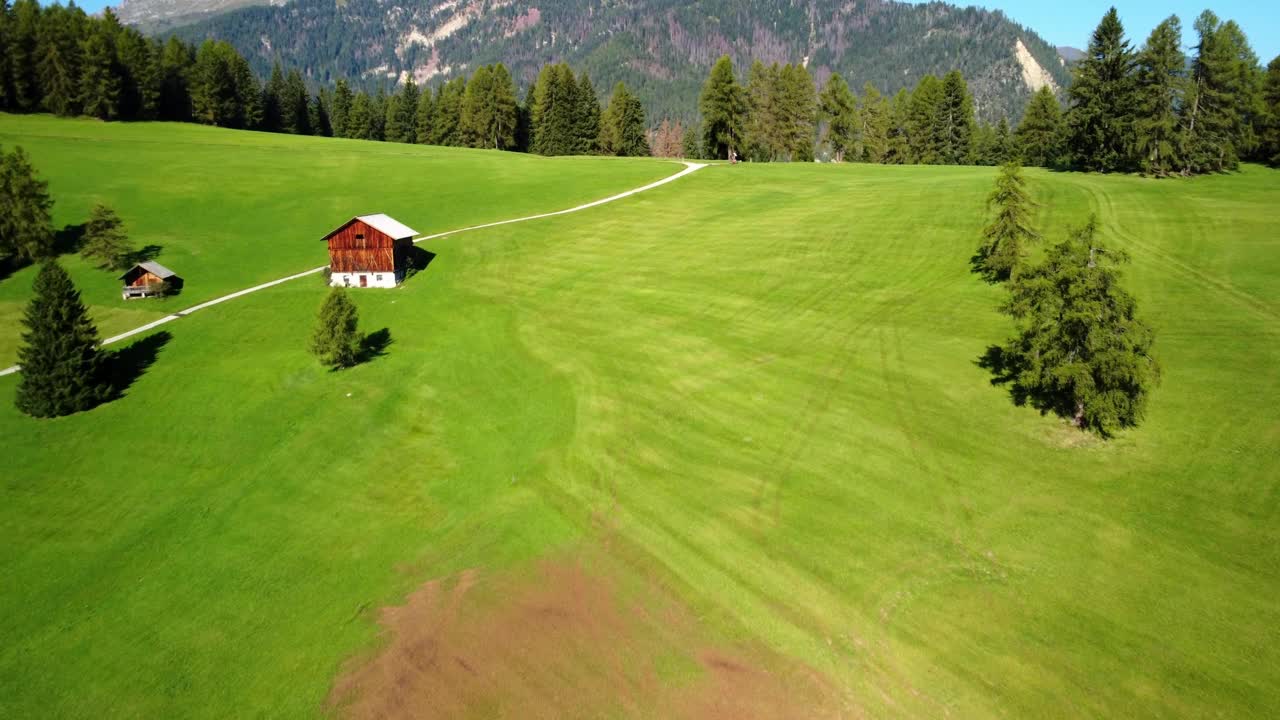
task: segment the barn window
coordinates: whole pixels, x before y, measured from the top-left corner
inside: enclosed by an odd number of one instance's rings
[[[365,236],[364,235],[363,233],[358,233],[354,236],[356,240],[363,240]]]
[[[376,281],[381,281],[384,279],[383,278],[382,274],[376,274],[375,277]]]

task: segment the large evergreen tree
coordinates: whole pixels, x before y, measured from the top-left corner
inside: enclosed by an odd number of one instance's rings
[[[579,108],[578,86],[572,72],[566,64],[545,66],[536,83],[537,93],[531,113],[532,137],[532,151],[538,154],[551,156],[573,154],[578,150],[576,114]]]
[[[1064,128],[1061,106],[1051,87],[1044,86],[1034,94],[1021,122],[1015,132],[1015,139],[1023,161],[1026,165],[1045,167],[1057,166],[1062,160],[1064,136]]]
[[[411,73],[405,80],[399,93],[395,121],[402,129],[401,135],[398,141],[409,143],[417,143],[417,127],[416,116],[419,100],[420,91]]]
[[[892,112],[888,101],[873,84],[867,83],[864,89],[859,117],[861,125],[859,133],[862,151],[860,159],[872,163],[882,163],[887,161],[890,150],[890,135],[893,123]]]
[[[780,158],[785,149],[782,125],[784,121],[781,106],[781,70],[778,64],[767,66],[757,59],[749,68],[743,93],[745,100],[745,120],[743,124],[742,146],[739,150],[743,157],[755,161],[772,161]]]
[[[162,79],[160,65],[163,46],[157,41],[150,41],[133,28],[122,28],[116,38],[116,48],[118,64],[121,75],[120,113],[123,118],[135,120],[153,120],[158,118]]]
[[[704,151],[713,159],[728,159],[730,152],[741,150],[746,109],[746,102],[743,91],[736,78],[731,58],[726,54],[715,63],[703,88],[699,104],[702,119]]]
[[[12,98],[9,106],[21,112],[31,112],[38,109],[42,95],[36,72],[39,28],[41,12],[38,0],[15,0],[10,12],[12,20],[9,28],[7,49],[11,79]]]
[[[82,58],[79,82],[79,105],[83,113],[104,120],[115,120],[119,114],[120,92],[120,75],[116,66],[114,39],[105,24],[99,23],[82,43]]]
[[[968,164],[971,160],[975,122],[973,103],[966,81],[958,70],[952,70],[942,79],[940,105],[936,114],[937,127],[936,132],[937,148],[941,163],[955,165]]]
[[[262,112],[262,129],[269,132],[283,132],[285,128],[284,111],[284,99],[287,92],[284,73],[279,61],[274,61],[270,75],[263,87],[261,104]]]
[[[473,147],[506,150],[514,146],[518,112],[513,82],[504,65],[478,67],[467,85],[462,104],[462,128],[466,144]]]
[[[861,124],[857,106],[857,99],[839,73],[833,73],[824,88],[819,98],[819,109],[821,116],[828,124],[826,138],[836,162],[843,162],[849,154],[856,160],[860,154],[856,151],[860,148]]]
[[[83,11],[73,5],[63,7],[55,4],[45,9],[39,16],[36,52],[36,77],[41,97],[41,106],[49,112],[59,115],[76,115],[80,109],[80,89],[82,53],[80,43],[83,33],[83,26],[86,21]]]
[[[904,162],[930,165],[945,163],[943,139],[940,132],[942,126],[938,113],[946,105],[942,84],[935,76],[925,75],[911,93],[906,118],[906,136],[908,155]]]
[[[1093,33],[1086,55],[1074,68],[1073,81],[1068,90],[1071,105],[1067,114],[1068,146],[1073,162],[1082,169],[1103,172],[1123,171],[1131,166],[1136,100],[1134,69],[1135,59],[1114,6],[1109,10]]]
[[[638,157],[650,155],[650,150],[646,135],[645,116],[643,106],[639,99],[629,91],[625,84],[620,82],[615,88],[601,122],[600,148],[603,153],[611,155]]]
[[[434,106],[434,113],[431,131],[431,143],[436,145],[453,146],[463,146],[463,137],[461,123],[462,106],[466,90],[466,79],[460,76],[438,87]]]
[[[589,77],[586,72],[582,72],[576,82],[572,125],[574,129],[574,154],[595,154],[598,150],[598,141],[601,130],[601,110],[599,98]]]
[[[353,99],[344,126],[344,137],[365,140],[373,139],[372,115],[373,109],[369,96],[363,92],[358,92]]]
[[[994,213],[991,221],[983,230],[983,239],[973,263],[973,270],[991,282],[1003,282],[1016,275],[1025,257],[1028,244],[1039,238],[1031,223],[1031,211],[1033,204],[1026,189],[1020,166],[1015,162],[1008,162],[1001,167],[994,190],[988,199],[988,209]]]
[[[1181,170],[1183,163],[1180,151],[1182,136],[1178,114],[1183,105],[1186,88],[1186,59],[1181,50],[1181,23],[1176,15],[1165,20],[1155,28],[1137,57],[1137,111],[1134,126],[1134,147],[1139,165],[1144,173],[1157,176],[1165,176]]]
[[[1091,221],[1065,241],[1050,249],[1044,262],[1017,274],[1009,284],[1010,296],[1003,309],[1015,321],[1016,333],[1003,347],[1000,354],[1004,374],[1012,380],[1015,397],[1043,411],[1070,418],[1076,426],[1106,436],[1141,422],[1151,390],[1160,378],[1159,366],[1151,354],[1154,332],[1137,317],[1137,301],[1122,288],[1118,266],[1127,260],[1125,254],[1107,249],[1096,237],[1096,220]]]
[[[434,111],[433,94],[428,86],[419,93],[419,98],[415,113],[415,138],[417,143],[426,144],[431,142]]]
[[[89,409],[106,399],[110,387],[104,381],[103,358],[98,349],[99,336],[80,297],[69,276],[55,260],[48,260],[35,278],[32,298],[27,306],[23,322],[22,344],[17,353],[22,371],[15,399],[17,409],[31,416],[45,418],[65,415]]]
[[[1266,74],[1263,94],[1265,111],[1263,129],[1261,133],[1261,156],[1265,162],[1273,167],[1280,167],[1280,56],[1276,56],[1268,65]]]
[[[189,74],[194,66],[194,55],[190,48],[173,36],[164,45],[159,64],[160,85],[158,102],[160,119],[175,121],[188,121],[192,119],[192,100]]]
[[[47,258],[52,252],[54,239],[51,216],[52,201],[49,196],[47,183],[39,178],[22,148],[17,146],[14,151],[6,153],[0,147],[0,260],[9,255],[23,262],[31,262]]]
[[[1194,22],[1199,39],[1191,73],[1192,80],[1183,120],[1185,164],[1184,173],[1218,172],[1235,168],[1241,156],[1250,153],[1255,142],[1252,119],[1261,104],[1256,57],[1238,26],[1232,20],[1222,24],[1216,15],[1207,10]]]
[[[354,366],[359,359],[360,339],[358,331],[358,313],[346,290],[341,287],[332,287],[320,309],[317,323],[310,345],[310,350],[324,366],[334,369],[340,369]]]
[[[812,161],[814,157],[815,125],[817,110],[817,100],[814,80],[802,64],[788,64],[782,68],[779,78],[779,111],[781,123],[783,156],[789,161]]]
[[[345,79],[339,78],[335,84],[330,119],[334,137],[351,137],[348,131],[348,120],[351,113],[354,96],[348,84]]]

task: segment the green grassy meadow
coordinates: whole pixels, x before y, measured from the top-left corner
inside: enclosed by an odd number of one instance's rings
[[[56,228],[82,224],[96,202],[106,202],[118,212],[137,247],[159,247],[156,259],[187,281],[182,295],[164,301],[142,303],[122,300],[117,274],[100,271],[73,254],[64,258],[106,337],[215,297],[327,263],[323,235],[355,214],[388,213],[424,234],[569,207],[650,182],[672,172],[672,164],[659,162],[606,163],[597,158],[547,158],[518,154],[223,131],[215,128],[182,124],[105,124],[96,121],[0,114],[0,147],[23,146],[50,187]],[[13,363],[22,310],[35,272],[33,267],[0,284],[0,367]]]
[[[317,717],[343,664],[382,643],[376,613],[428,581],[471,568],[501,574],[550,556],[604,557],[621,583],[654,578],[696,613],[702,634],[723,645],[759,646],[820,672],[847,717],[1263,717],[1280,705],[1280,229],[1280,173],[1251,166],[1235,175],[1172,181],[1027,171],[1048,240],[1097,211],[1105,239],[1133,255],[1126,279],[1154,327],[1164,375],[1145,425],[1104,444],[1010,401],[974,361],[1009,329],[995,309],[1001,292],[968,274],[994,169],[744,164],[711,167],[648,193],[575,214],[426,242],[435,261],[399,290],[356,292],[364,330],[389,329],[387,354],[346,372],[324,372],[304,350],[324,288],[317,277],[282,285],[170,323],[155,363],[120,399],[89,412],[44,422],[18,415],[11,401],[17,378],[0,378],[0,433],[9,470],[0,482],[0,717]],[[423,232],[563,207],[644,183],[676,169],[656,161],[561,160],[224,132],[0,117],[0,143],[27,145],[56,193],[60,223],[82,216],[95,198],[112,201],[193,286],[230,290],[324,262],[315,238],[350,206],[390,212]],[[171,187],[176,175],[144,173],[143,157],[162,158],[164,132],[172,134],[186,168],[218,163],[222,209]],[[126,328],[150,310],[110,312],[112,285],[69,262],[106,327]],[[16,317],[30,271],[0,281],[3,317]],[[262,253],[271,260],[250,279],[235,271]],[[280,214],[269,238],[240,236]],[[362,181],[342,177],[343,162],[361,162]],[[415,186],[367,180],[393,172]],[[177,237],[183,227],[202,228],[200,242]],[[498,173],[508,185],[495,194],[484,179]],[[11,321],[0,347],[16,347]]]

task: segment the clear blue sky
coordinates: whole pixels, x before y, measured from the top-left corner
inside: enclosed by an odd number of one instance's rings
[[[1184,42],[1189,47],[1195,43],[1192,22],[1206,6],[1225,19],[1234,19],[1241,25],[1264,65],[1280,53],[1280,3],[1275,0],[1146,0],[1055,0],[982,0],[978,2],[949,0],[960,5],[974,4],[984,7],[1003,10],[1010,18],[1034,30],[1053,44],[1085,48],[1090,34],[1110,6],[1114,4],[1118,9],[1127,32],[1135,46],[1141,45],[1154,26],[1170,14],[1178,14],[1184,25]],[[119,0],[85,0],[77,3],[89,12],[97,12],[104,6],[118,4]]]
[[[1243,29],[1264,66],[1280,52],[1280,3],[1275,0],[1072,0],[949,0],[955,4],[970,5],[1002,10],[1011,19],[1030,28],[1055,45],[1065,45],[1085,49],[1092,32],[1108,9],[1114,5],[1117,9],[1128,36],[1135,47],[1140,46],[1154,27],[1171,14],[1176,14],[1182,20],[1185,44],[1189,49],[1196,42],[1192,23],[1205,8],[1210,9],[1222,19],[1234,19]]]

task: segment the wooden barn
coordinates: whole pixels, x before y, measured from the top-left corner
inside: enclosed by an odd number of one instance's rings
[[[147,261],[135,265],[120,277],[124,284],[122,295],[124,299],[142,298],[162,295],[169,291],[181,288],[182,280],[171,270],[155,262]]]
[[[328,245],[330,261],[331,285],[353,287],[394,287],[404,279],[406,264],[416,231],[384,214],[357,216],[331,232],[324,238]]]

